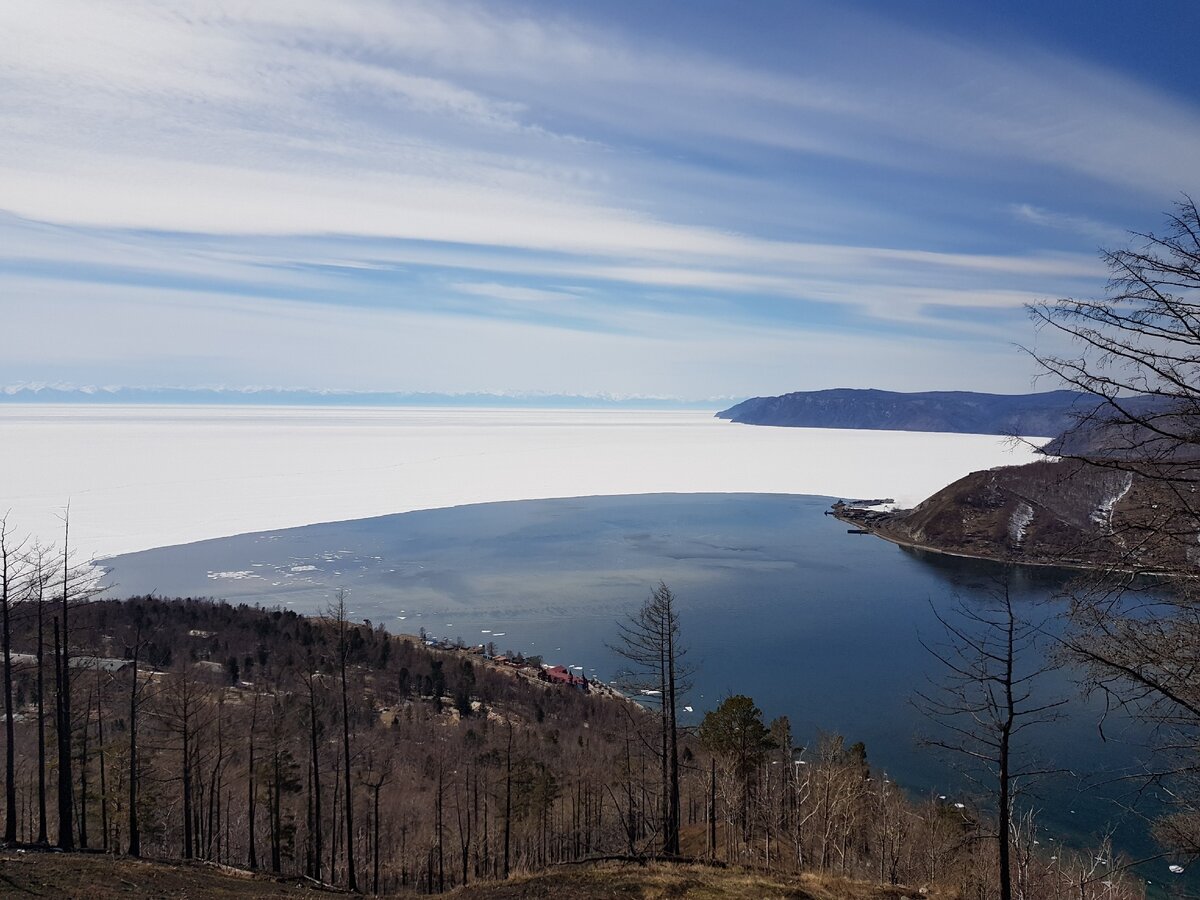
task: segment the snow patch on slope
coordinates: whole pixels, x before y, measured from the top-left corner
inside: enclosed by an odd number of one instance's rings
[[[1016,508],[1010,518],[1008,530],[1010,541],[1015,547],[1022,544],[1025,538],[1028,525],[1034,520],[1034,510],[1029,503],[1022,501]]]
[[[1116,504],[1125,497],[1132,485],[1133,477],[1132,473],[1126,471],[1122,477],[1115,491],[1103,499],[1092,514],[1091,518],[1101,529],[1106,534],[1112,534],[1112,518]]]

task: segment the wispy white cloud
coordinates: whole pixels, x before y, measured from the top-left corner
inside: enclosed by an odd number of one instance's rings
[[[449,285],[452,290],[462,293],[520,303],[549,303],[579,300],[580,296],[578,292],[558,289],[553,290],[502,284],[491,282],[482,283],[466,282],[460,282]]]
[[[1084,216],[1049,210],[1026,203],[1012,205],[1010,209],[1014,217],[1022,221],[1044,227],[1068,231],[1093,239],[1106,246],[1120,246],[1129,239],[1129,233],[1106,223]]]
[[[935,388],[961,351],[947,341],[865,335],[830,340],[830,335],[799,327],[736,324],[699,316],[637,313],[634,332],[584,331],[523,322],[491,321],[410,310],[341,307],[190,290],[90,285],[82,292],[77,284],[41,281],[5,285],[6,296],[14,300],[0,344],[0,384],[30,381],[86,383],[100,365],[110,384],[265,384],[291,387],[415,391],[545,391],[588,394],[600,383],[613,394],[659,394],[688,398],[750,394],[793,389],[797,383],[815,387],[868,386],[886,381],[901,390]],[[1007,348],[985,343],[974,346],[971,370],[955,381],[965,388],[1028,389],[1030,369],[1014,363]],[[53,333],[53,341],[29,341],[23,336]],[[855,364],[851,372],[839,363],[849,356]],[[147,371],[160,373],[157,383],[146,380]]]
[[[1109,239],[1091,196],[1101,192],[1158,206],[1193,178],[1200,117],[1197,106],[1118,72],[1040,48],[969,43],[819,6],[788,65],[690,47],[685,26],[671,42],[585,21],[583,11],[398,0],[95,3],[84,0],[15,0],[0,6],[0,212],[0,286],[6,307],[43,289],[76,310],[141,297],[125,314],[156,318],[177,302],[171,288],[203,284],[184,307],[234,329],[285,295],[329,326],[339,315],[365,329],[368,315],[401,314],[451,347],[453,328],[524,329],[513,345],[595,328],[651,341],[656,328],[673,328],[722,358],[700,331],[758,327],[774,315],[790,341],[805,333],[799,310],[813,310],[809,330],[915,330],[946,337],[997,332],[988,311],[1010,312],[1036,297],[1096,289],[1103,276],[1090,242]],[[255,367],[237,353],[284,354],[276,341],[223,340],[216,324],[200,328],[222,350],[192,357],[210,366]],[[571,320],[499,324],[485,306],[532,315],[570,312]],[[1061,182],[1087,187],[1087,202],[1039,193]],[[77,363],[116,365],[100,339]],[[118,319],[98,316],[94,335],[109,335]],[[968,197],[963,184],[997,184]],[[1009,210],[994,224],[982,210]],[[147,283],[163,287],[151,303]]]

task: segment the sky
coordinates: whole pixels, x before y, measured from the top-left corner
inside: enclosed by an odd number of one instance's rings
[[[1200,3],[1164,2],[769,2],[448,3],[394,0],[111,0],[10,0],[0,5],[0,389],[34,384],[416,392],[477,392],[728,398],[835,387],[1022,391],[1051,388],[1020,348],[1051,349],[1023,312],[1035,300],[1101,294],[1107,274],[1097,252],[1157,227],[1182,192],[1200,194]]]

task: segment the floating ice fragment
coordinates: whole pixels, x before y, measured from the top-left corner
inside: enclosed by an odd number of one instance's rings
[[[1184,871],[1184,867],[1180,865],[1176,864],[1171,864],[1168,868],[1172,874],[1182,874]]]

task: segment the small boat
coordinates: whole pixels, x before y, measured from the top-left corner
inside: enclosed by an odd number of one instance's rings
[[[868,529],[858,528],[851,528],[847,529],[847,534],[870,534],[870,531]]]

